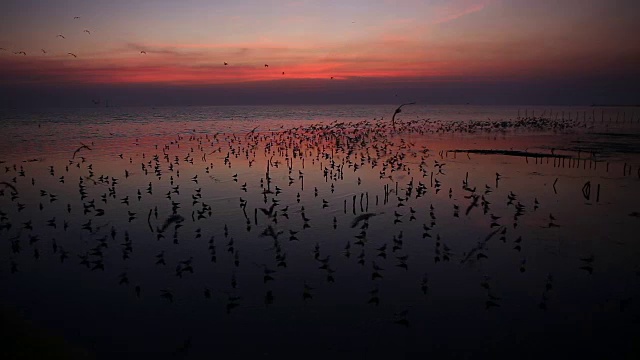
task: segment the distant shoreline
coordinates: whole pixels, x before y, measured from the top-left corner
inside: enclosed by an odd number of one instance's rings
[[[634,105],[630,104],[626,105],[622,104],[592,104],[591,107],[640,107],[640,104],[636,104]]]

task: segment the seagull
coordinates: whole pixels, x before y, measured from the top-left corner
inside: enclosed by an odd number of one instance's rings
[[[14,52],[14,54],[18,55],[22,54],[20,55],[25,55],[26,57],[26,52],[22,51],[18,51],[20,52]]]
[[[415,102],[411,102],[409,103],[405,103],[400,105],[395,111],[392,118],[392,124],[395,128],[395,118],[396,114],[400,113],[401,112],[401,108],[406,105],[411,105],[415,104]]]
[[[7,182],[3,182],[5,181],[1,182],[0,181],[0,185],[5,185],[5,186],[10,188],[14,191],[12,192],[18,193],[17,189],[11,184]]]
[[[63,39],[66,39],[63,35],[59,34],[55,37],[59,37]]]
[[[354,218],[351,224],[351,228],[355,228],[361,221],[367,221],[372,217],[378,215],[378,213],[363,213]]]
[[[74,20],[76,19],[80,19],[80,16],[76,16],[75,15]]]
[[[259,127],[260,126],[258,126],[254,127],[251,131],[249,131],[245,137],[245,138],[249,136],[250,134],[254,134],[255,132]]]
[[[264,67],[267,68],[270,66],[268,64],[264,64]]]
[[[93,150],[86,145],[81,143],[81,146],[74,151],[72,159],[73,157],[74,159],[76,155],[81,149],[85,148],[89,150]]]
[[[90,35],[91,34],[90,31],[85,29],[83,32],[85,32],[89,34]]]
[[[74,58],[78,58],[77,57],[76,55],[72,53],[67,53],[70,55],[74,57]]]
[[[146,51],[142,50],[144,51],[140,51],[141,54],[147,54]]]
[[[41,49],[42,52],[46,54],[46,51],[43,49]]]
[[[227,66],[229,64],[226,62],[224,62],[224,65]]]

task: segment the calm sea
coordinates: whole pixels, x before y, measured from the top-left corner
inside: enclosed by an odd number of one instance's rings
[[[0,121],[5,139],[0,144],[0,154],[30,156],[45,152],[67,151],[76,147],[78,143],[109,138],[136,138],[154,136],[164,137],[190,133],[242,133],[257,127],[259,132],[271,131],[319,122],[332,122],[385,121],[390,120],[397,106],[398,105],[334,105],[260,106],[154,107],[125,107],[22,110],[0,110]],[[503,106],[445,105],[425,105],[417,104],[405,106],[397,117],[402,120],[429,119],[445,122],[452,121],[511,121],[520,117],[543,117],[555,119],[569,118],[615,125],[637,123],[640,116],[640,108],[610,107]]]
[[[38,345],[50,356],[53,346],[80,349],[97,359],[224,358],[363,358],[623,358],[637,352],[640,311],[640,247],[637,240],[640,190],[640,108],[439,106],[407,105],[397,117],[404,122],[419,121],[396,130],[376,122],[389,122],[397,106],[340,106],[183,107],[63,109],[0,113],[3,137],[0,149],[0,316],[17,319],[0,339],[0,351],[34,357]],[[534,120],[505,132],[506,125],[522,123],[517,116],[552,118],[553,122]],[[484,155],[459,149],[499,149],[503,155]],[[336,121],[355,124],[322,128],[307,125]],[[477,122],[495,122],[480,132],[468,125]],[[373,216],[369,222],[356,222],[360,216]]]

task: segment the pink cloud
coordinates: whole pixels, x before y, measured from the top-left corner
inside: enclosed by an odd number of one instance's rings
[[[439,16],[434,22],[434,24],[443,24],[483,10],[490,2],[489,0],[485,0],[477,3],[473,3],[466,6],[460,9],[449,9]]]

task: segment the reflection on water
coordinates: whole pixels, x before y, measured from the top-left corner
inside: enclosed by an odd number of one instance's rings
[[[612,136],[637,132],[636,123],[610,124],[571,119],[562,130],[537,129],[538,120],[513,129],[447,120],[412,120],[412,114],[394,130],[387,121],[267,119],[246,125],[238,121],[219,122],[188,119],[138,125],[134,111],[117,121],[26,124],[12,126],[43,137],[55,127],[63,136],[6,148],[2,157],[0,212],[2,304],[99,358],[148,353],[199,358],[225,354],[319,358],[330,354],[368,358],[428,354],[444,357],[544,356],[551,350],[555,354],[616,357],[633,354],[640,311],[637,231],[640,191],[637,155],[623,149],[635,147],[635,136]],[[488,155],[453,150],[496,149],[546,153],[549,157]]]

